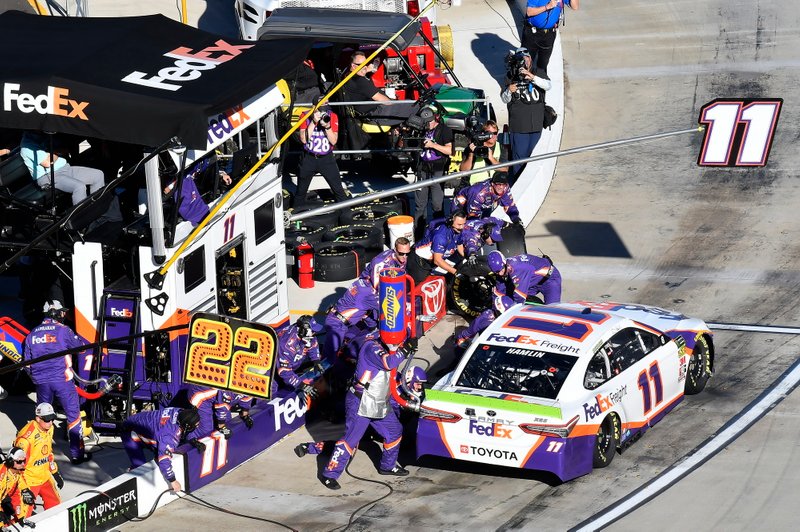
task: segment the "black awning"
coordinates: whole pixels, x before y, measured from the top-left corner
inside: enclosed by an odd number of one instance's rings
[[[159,15],[121,18],[69,18],[26,15],[18,12],[0,14],[0,47],[7,51],[0,73],[0,127],[52,131],[151,146],[158,145],[176,135],[190,148],[203,148],[206,144],[208,117],[240,104],[264,90],[289,73],[305,59],[313,41],[301,38],[258,42],[239,41],[201,31]]]

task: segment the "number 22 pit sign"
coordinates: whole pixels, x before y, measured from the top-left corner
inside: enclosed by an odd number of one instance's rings
[[[700,112],[699,123],[706,125],[705,133],[698,161],[698,166],[747,167],[762,167],[766,165],[773,141],[783,101],[782,99],[744,99],[726,98],[715,100],[704,105]]]
[[[197,313],[192,316],[190,325],[184,378],[184,382],[203,385],[266,399],[270,399],[273,375],[277,349],[277,336],[273,329],[265,325],[228,317],[205,313]]]

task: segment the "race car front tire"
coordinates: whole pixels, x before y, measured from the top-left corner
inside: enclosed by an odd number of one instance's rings
[[[711,375],[711,356],[707,336],[700,336],[696,341],[686,374],[684,394],[689,395],[699,394],[705,387]]]
[[[609,414],[603,421],[600,426],[596,435],[596,441],[593,453],[593,466],[596,468],[603,468],[609,465],[613,460],[621,435],[621,431],[619,419],[615,414]]]

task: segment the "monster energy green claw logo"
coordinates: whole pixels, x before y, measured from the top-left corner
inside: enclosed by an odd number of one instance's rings
[[[72,532],[87,532],[87,505],[85,501],[69,509],[69,515],[69,530]]]

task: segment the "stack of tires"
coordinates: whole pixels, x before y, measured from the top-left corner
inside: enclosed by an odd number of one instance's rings
[[[387,237],[387,221],[389,217],[403,213],[407,210],[404,201],[395,197],[381,199],[346,211],[336,211],[302,221],[296,226],[286,229],[286,238],[287,252],[292,254],[298,242],[305,238],[314,248],[314,280],[324,282],[339,282],[354,279],[358,276],[368,262],[383,250]],[[308,202],[310,209],[333,203],[333,199],[327,190],[317,191],[318,198],[310,198]]]

